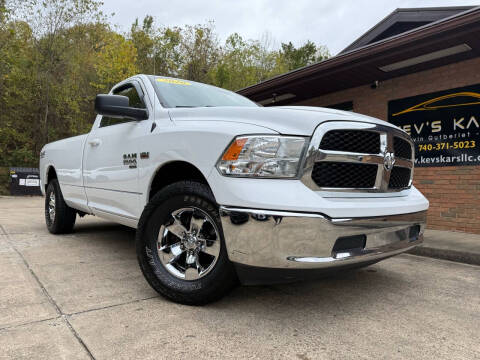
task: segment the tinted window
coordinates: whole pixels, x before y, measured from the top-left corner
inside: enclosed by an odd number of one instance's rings
[[[171,78],[157,77],[152,76],[150,78],[156,92],[162,103],[166,107],[211,107],[232,106],[257,107],[258,105],[246,98],[233,92],[209,85],[185,80]]]
[[[139,108],[146,108],[145,104],[143,102],[134,86],[129,86],[125,88],[120,88],[120,90],[114,90],[113,94],[118,95],[120,95],[125,96],[129,98],[129,105],[130,107]]]
[[[133,85],[129,84],[130,85],[120,87],[120,88],[114,90],[112,94],[126,96],[129,98],[129,106],[137,108],[146,108],[145,104],[140,97],[137,91]],[[107,117],[103,116],[99,127],[104,127],[133,121],[132,119],[120,118]]]

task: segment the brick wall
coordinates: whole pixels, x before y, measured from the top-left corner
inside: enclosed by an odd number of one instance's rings
[[[462,166],[458,167],[443,167],[439,168],[433,167],[416,168],[414,174],[414,185],[430,200],[430,208],[428,214],[428,227],[434,229],[442,229],[469,232],[480,234],[480,166]]]
[[[381,82],[377,89],[371,89],[370,85],[358,87],[330,94],[294,104],[297,105],[326,106],[353,100],[355,112],[365,114],[386,120],[388,116],[388,101],[417,95],[480,83],[480,58],[473,59]],[[428,215],[428,227],[434,229],[452,230],[476,233],[480,233],[480,166],[461,166],[459,167],[424,167],[415,169],[414,178],[414,184],[426,195],[430,202],[430,209]]]

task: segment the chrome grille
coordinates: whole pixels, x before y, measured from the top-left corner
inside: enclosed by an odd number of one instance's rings
[[[320,125],[313,135],[308,152],[301,181],[314,190],[319,190],[353,192],[389,192],[400,191],[411,186],[412,180],[414,159],[413,144],[407,134],[400,130],[392,127],[361,122],[331,121]]]

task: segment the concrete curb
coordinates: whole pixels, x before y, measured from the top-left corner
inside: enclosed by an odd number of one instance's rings
[[[480,265],[480,253],[476,253],[457,251],[448,249],[444,249],[436,248],[425,246],[418,246],[406,252],[415,255],[440,259],[452,261],[462,263],[474,265]]]

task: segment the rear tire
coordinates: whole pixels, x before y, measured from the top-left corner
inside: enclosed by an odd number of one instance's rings
[[[46,192],[45,203],[45,217],[47,228],[51,234],[60,234],[72,232],[76,218],[76,211],[68,206],[65,202],[57,179],[54,179],[49,182]]]
[[[238,283],[235,270],[227,255],[218,207],[210,190],[206,185],[190,181],[181,181],[168,186],[158,192],[144,209],[137,228],[136,243],[137,256],[141,270],[151,287],[166,298],[178,303],[192,305],[202,305],[219,299],[231,290]]]

